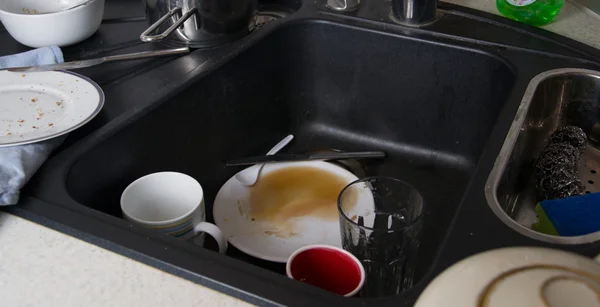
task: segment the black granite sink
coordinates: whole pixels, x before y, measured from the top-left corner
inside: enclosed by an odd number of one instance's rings
[[[21,204],[6,210],[47,225],[157,267],[259,305],[280,305],[411,306],[428,282],[444,268],[462,258],[484,250],[511,245],[544,245],[590,255],[600,252],[600,244],[562,246],[541,242],[517,233],[500,221],[486,203],[483,187],[531,78],[543,71],[564,67],[600,69],[600,51],[528,26],[456,6],[441,3],[437,22],[424,28],[407,28],[389,21],[389,3],[368,1],[357,12],[344,14],[327,11],[323,1],[307,1],[295,13],[264,26],[238,42],[210,50],[198,50],[186,56],[161,62],[131,63],[80,71],[100,81],[107,95],[107,108],[90,124],[71,136],[57,154],[41,169],[24,191]],[[418,284],[400,296],[379,298],[344,298],[286,278],[281,265],[255,259],[231,248],[225,256],[215,253],[210,243],[204,248],[132,225],[120,217],[119,196],[129,182],[147,173],[163,170],[181,171],[195,177],[205,189],[209,221],[212,217],[211,204],[220,186],[239,169],[222,165],[228,159],[261,154],[290,132],[297,137],[288,151],[297,152],[323,148],[346,150],[384,150],[389,156],[382,162],[365,162],[364,169],[367,175],[389,175],[412,183],[423,195],[428,206],[417,274]],[[166,48],[160,45],[140,45],[135,35],[99,52],[109,53],[128,48]],[[101,29],[147,26],[146,20],[128,18],[105,23]],[[90,55],[101,44],[93,38],[81,46]],[[82,55],[74,46],[70,57]]]
[[[237,57],[186,88],[79,156],[66,177],[66,188],[76,202],[120,219],[119,199],[124,188],[135,179],[149,173],[164,170],[176,170],[193,176],[203,185],[209,216],[212,202],[222,184],[240,169],[224,167],[223,160],[261,154],[287,134],[295,134],[295,139],[291,151],[302,152],[319,148],[335,148],[343,150],[385,150],[388,157],[381,163],[366,165],[368,175],[394,176],[411,183],[423,194],[428,207],[426,219],[420,264],[423,272],[429,269],[469,182],[488,138],[515,79],[511,69],[501,60],[491,55],[450,46],[444,46],[348,27],[335,23],[306,21],[279,28]],[[376,44],[386,45],[387,49],[371,48]]]

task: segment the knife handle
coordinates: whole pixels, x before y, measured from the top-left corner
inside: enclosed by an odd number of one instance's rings
[[[380,158],[385,158],[385,153],[380,151],[366,151],[364,152],[342,152],[314,154],[310,155],[307,160],[333,160],[354,159]]]
[[[247,165],[271,163],[306,161],[310,161],[319,160],[324,161],[333,160],[356,159],[379,158],[385,158],[385,152],[377,151],[370,151],[368,152],[347,152],[325,153],[308,155],[304,154],[279,154],[244,158],[228,161],[224,164],[227,166],[234,166]]]

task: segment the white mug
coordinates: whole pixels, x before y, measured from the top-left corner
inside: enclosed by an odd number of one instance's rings
[[[158,230],[166,234],[185,239],[196,238],[195,243],[203,243],[203,233],[208,233],[217,241],[219,248],[219,253],[224,253],[227,248],[227,241],[225,236],[217,226],[205,221],[205,207],[203,190],[200,184],[193,178],[185,174],[174,172],[160,172],[147,175],[136,180],[125,189],[121,196],[121,209],[126,219],[141,226]]]

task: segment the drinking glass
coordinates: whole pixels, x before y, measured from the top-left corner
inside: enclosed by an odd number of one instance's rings
[[[352,182],[342,190],[338,199],[338,208],[343,248],[351,253],[359,259],[363,265],[366,273],[366,281],[360,293],[360,297],[373,297],[395,295],[411,287],[413,283],[415,261],[419,244],[419,235],[422,229],[423,199],[419,192],[409,184],[397,179],[386,177],[370,177]]]

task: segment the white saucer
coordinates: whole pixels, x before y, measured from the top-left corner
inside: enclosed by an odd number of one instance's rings
[[[306,216],[295,218],[284,226],[280,223],[264,221],[253,221],[248,214],[250,192],[252,188],[243,186],[233,176],[223,186],[217,194],[213,207],[213,215],[215,223],[226,235],[231,245],[248,254],[258,258],[275,262],[285,263],[294,251],[304,246],[314,244],[323,244],[341,247],[341,240],[339,219],[325,219],[312,216]],[[316,167],[333,173],[349,183],[358,179],[355,175],[341,167],[330,163],[319,161],[308,161],[306,162],[274,163],[265,165],[261,173],[261,178],[273,171],[292,166]]]
[[[55,71],[28,73],[21,73],[5,71],[0,71],[0,147],[32,143],[54,138],[74,130],[88,122],[101,111],[104,101],[104,95],[100,87],[90,79],[74,73],[65,71]]]
[[[415,307],[479,307],[483,306],[506,307],[538,307],[559,306],[596,307],[600,306],[600,265],[592,259],[577,254],[556,249],[533,247],[507,247],[487,251],[465,258],[448,268],[429,283],[416,302]]]

